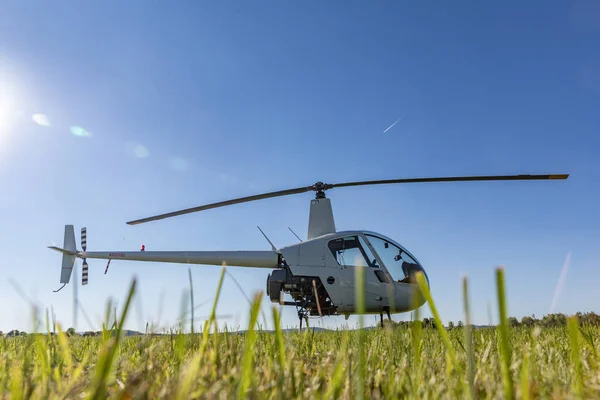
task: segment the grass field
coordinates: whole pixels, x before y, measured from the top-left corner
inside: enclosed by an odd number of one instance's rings
[[[436,319],[435,328],[424,329],[420,322],[403,327],[365,330],[282,332],[279,328],[279,315],[275,307],[272,315],[276,328],[275,333],[255,330],[262,294],[254,295],[248,332],[242,333],[222,331],[215,334],[209,329],[215,320],[207,321],[202,332],[193,335],[180,333],[123,337],[120,332],[136,289],[134,280],[118,324],[95,337],[69,337],[57,327],[57,335],[35,335],[0,339],[0,392],[3,398],[19,399],[24,398],[179,398],[261,398],[278,399],[303,398],[501,398],[600,398],[599,338],[600,327],[579,324],[577,317],[570,317],[566,326],[553,328],[510,327],[506,319],[502,270],[498,270],[498,294],[502,324],[492,328],[470,329],[468,303],[464,303],[466,327],[448,330],[442,326],[432,298],[424,307],[430,307]]]

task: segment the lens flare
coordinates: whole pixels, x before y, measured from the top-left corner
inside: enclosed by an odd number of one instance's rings
[[[137,145],[136,147],[135,145],[134,152],[135,156],[139,158],[145,158],[149,156],[149,151],[145,146],[141,145]]]
[[[148,158],[150,153],[148,148],[142,144],[138,142],[127,142],[126,145],[126,151],[129,156],[135,158]]]
[[[70,129],[71,134],[75,135],[73,136],[84,137],[91,137],[92,135],[92,133],[79,126],[72,126]]]
[[[41,126],[48,127],[50,126],[50,123],[49,119],[46,114],[40,113],[35,113],[37,114],[33,114],[32,119],[35,123]]]

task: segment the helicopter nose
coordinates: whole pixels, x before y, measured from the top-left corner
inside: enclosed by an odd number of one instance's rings
[[[426,301],[426,300],[415,279],[415,281],[410,284],[402,283],[397,284],[396,299],[396,309],[402,312],[414,310],[422,306]]]

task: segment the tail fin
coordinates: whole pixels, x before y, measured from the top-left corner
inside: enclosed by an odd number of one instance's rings
[[[63,250],[67,250],[63,254],[61,272],[60,283],[66,284],[69,283],[76,257],[77,252],[73,225],[66,225],[64,235]]]

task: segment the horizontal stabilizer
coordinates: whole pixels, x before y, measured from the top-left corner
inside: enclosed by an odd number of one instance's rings
[[[59,252],[68,255],[75,255],[78,253],[75,251],[71,251],[61,248],[54,246],[48,246],[48,248]]]

